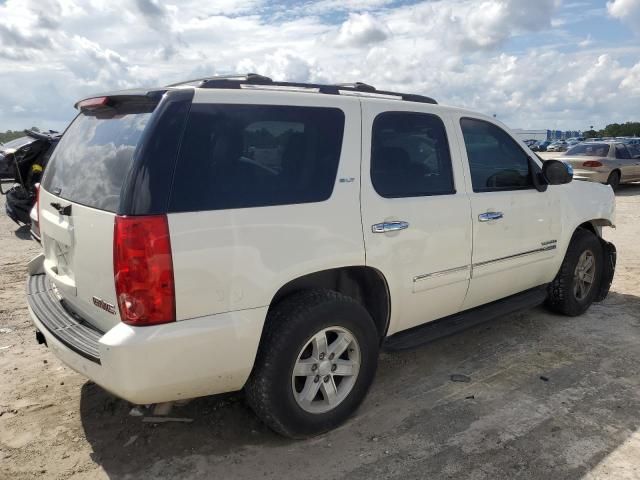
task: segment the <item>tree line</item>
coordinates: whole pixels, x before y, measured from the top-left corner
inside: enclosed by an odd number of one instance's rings
[[[588,130],[584,132],[583,131],[585,138],[602,137],[640,137],[640,122],[627,122],[623,124],[615,123],[607,125],[604,129],[598,130]]]

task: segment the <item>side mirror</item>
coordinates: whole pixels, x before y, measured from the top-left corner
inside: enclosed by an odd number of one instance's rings
[[[544,178],[549,185],[558,185],[570,183],[573,178],[573,168],[569,164],[556,160],[548,160],[543,163],[542,170],[542,174]]]

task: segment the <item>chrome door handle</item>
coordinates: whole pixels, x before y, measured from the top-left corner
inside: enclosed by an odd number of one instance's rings
[[[409,228],[409,223],[405,221],[393,221],[389,222],[385,222],[372,225],[372,233],[384,233],[388,232],[401,230]]]
[[[502,219],[503,217],[503,213],[501,212],[485,212],[487,213],[483,213],[478,216],[478,220],[481,222],[486,222],[488,221]]]

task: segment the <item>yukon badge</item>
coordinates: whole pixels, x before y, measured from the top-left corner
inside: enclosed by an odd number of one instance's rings
[[[93,302],[94,305],[106,311],[111,314],[115,314],[115,306],[106,302],[103,300],[97,297],[93,296],[92,298]]]

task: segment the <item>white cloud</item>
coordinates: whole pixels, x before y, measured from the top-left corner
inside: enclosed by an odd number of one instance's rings
[[[596,39],[583,34],[573,40],[574,49],[568,48],[567,39],[551,26],[558,13],[557,0],[435,0],[400,6],[388,0],[320,0],[287,7],[260,0],[184,0],[174,6],[155,0],[46,0],[8,0],[0,6],[0,120],[0,130],[35,125],[45,128],[63,128],[73,115],[73,103],[85,95],[106,90],[157,85],[215,74],[252,71],[282,80],[338,83],[360,81],[382,88],[427,94],[443,102],[495,114],[509,125],[536,128],[581,128],[583,122],[596,125],[637,118],[640,99],[640,46],[596,51]],[[540,44],[514,51],[506,49],[515,37],[532,38],[539,34]],[[630,15],[628,0],[616,0],[608,5],[610,15]],[[561,40],[558,48],[544,39],[553,35]]]
[[[386,39],[390,36],[390,32],[388,28],[384,23],[368,13],[359,14],[351,13],[348,18],[340,27],[337,39],[338,44],[348,46],[365,46],[380,42]]]
[[[279,50],[272,54],[266,55],[263,62],[257,64],[252,60],[247,58],[241,61],[237,64],[236,70],[240,72],[254,73],[258,72],[269,77],[283,81],[309,82],[312,78],[312,71],[313,67],[310,62],[302,58],[287,52],[286,50]]]
[[[640,0],[615,0],[607,2],[607,11],[611,16],[624,22],[637,32],[640,33]]]
[[[621,90],[625,93],[640,98],[640,61],[634,67],[629,70],[620,83]]]

